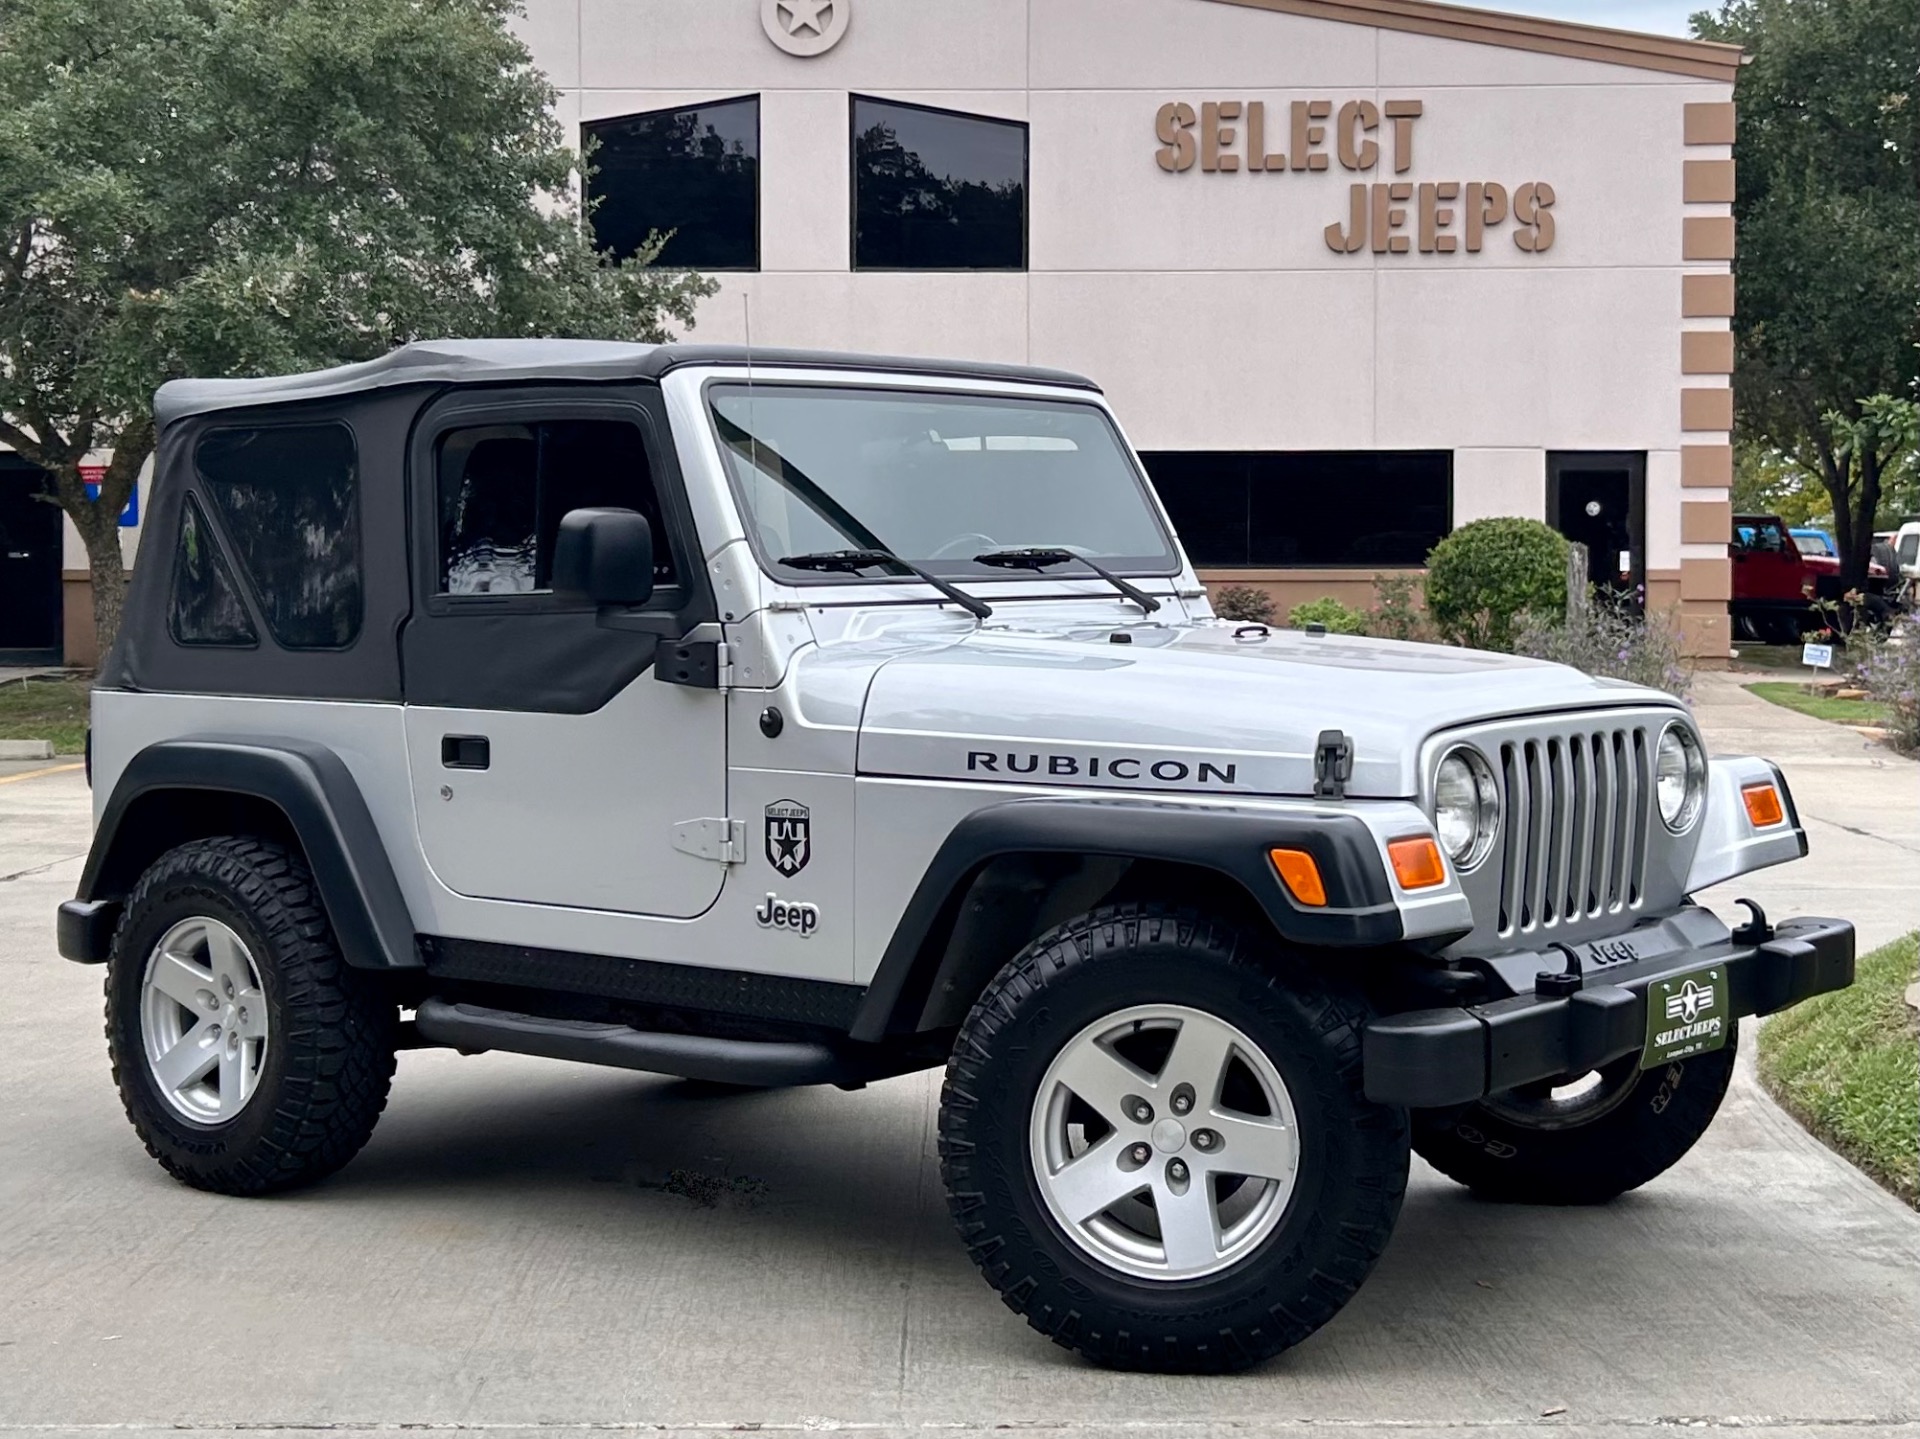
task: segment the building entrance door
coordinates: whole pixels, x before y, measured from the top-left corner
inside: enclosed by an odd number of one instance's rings
[[[1590,579],[1600,592],[1637,611],[1645,606],[1645,453],[1596,453],[1556,452],[1548,454],[1548,521],[1571,541],[1587,547]]]
[[[34,497],[43,488],[43,472],[11,454],[0,454],[0,660],[34,663],[58,662],[61,649],[61,585],[62,511]]]

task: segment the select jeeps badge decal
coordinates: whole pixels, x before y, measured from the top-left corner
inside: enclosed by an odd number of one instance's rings
[[[755,920],[763,928],[782,930],[797,934],[803,938],[810,938],[820,922],[820,911],[817,905],[807,902],[798,903],[780,900],[775,893],[769,891],[762,905],[754,911]]]
[[[1647,1037],[1642,1062],[1645,1069],[1723,1048],[1728,1036],[1727,972],[1716,967],[1653,981],[1647,991]]]
[[[765,850],[768,861],[778,873],[789,876],[796,875],[806,868],[811,856],[810,835],[810,812],[806,806],[791,800],[780,800],[765,807]]]

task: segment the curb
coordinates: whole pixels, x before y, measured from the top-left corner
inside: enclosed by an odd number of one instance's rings
[[[0,739],[0,760],[41,760],[54,758],[54,749],[52,743],[46,740],[22,740]]]

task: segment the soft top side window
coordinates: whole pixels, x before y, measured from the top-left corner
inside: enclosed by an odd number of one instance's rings
[[[255,647],[259,639],[232,571],[197,501],[190,494],[185,500],[174,567],[168,629],[177,644],[199,646]]]
[[[441,437],[437,450],[438,593],[452,597],[550,592],[554,546],[562,517],[571,510],[593,507],[626,508],[644,515],[655,532],[655,584],[666,587],[680,582],[640,428],[624,420],[569,419],[455,428]]]
[[[250,580],[273,639],[287,649],[341,649],[353,644],[360,632],[364,608],[359,515],[358,456],[353,432],[340,422],[219,428],[208,431],[195,448],[194,463],[204,490],[219,507],[240,564]]]

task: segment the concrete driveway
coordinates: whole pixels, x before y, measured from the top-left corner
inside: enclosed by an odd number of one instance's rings
[[[1000,1306],[965,1258],[945,1216],[932,1143],[938,1075],[912,1076],[853,1094],[813,1090],[726,1097],[678,1082],[503,1056],[404,1055],[390,1108],[370,1148],[340,1177],[310,1192],[267,1201],[224,1200],[179,1188],[145,1157],[118,1110],[101,1041],[99,975],[55,957],[51,909],[74,888],[87,838],[87,794],[77,772],[0,783],[0,1430],[387,1428],[948,1431],[1217,1434],[1315,1427],[1415,1437],[1478,1429],[1620,1435],[1673,1425],[1847,1435],[1920,1434],[1920,1220],[1808,1138],[1744,1078],[1702,1146],[1662,1180],[1601,1210],[1556,1211],[1480,1204],[1417,1162],[1397,1239],[1360,1297],[1325,1332],[1253,1374],[1220,1380],[1109,1375],[1043,1342]],[[1920,769],[1710,681],[1700,709],[1721,749],[1753,744],[1783,756],[1815,835],[1812,860],[1741,887],[1784,914],[1804,907],[1860,917],[1872,943],[1912,926]],[[704,1177],[740,1183],[713,1208],[685,1196]]]

